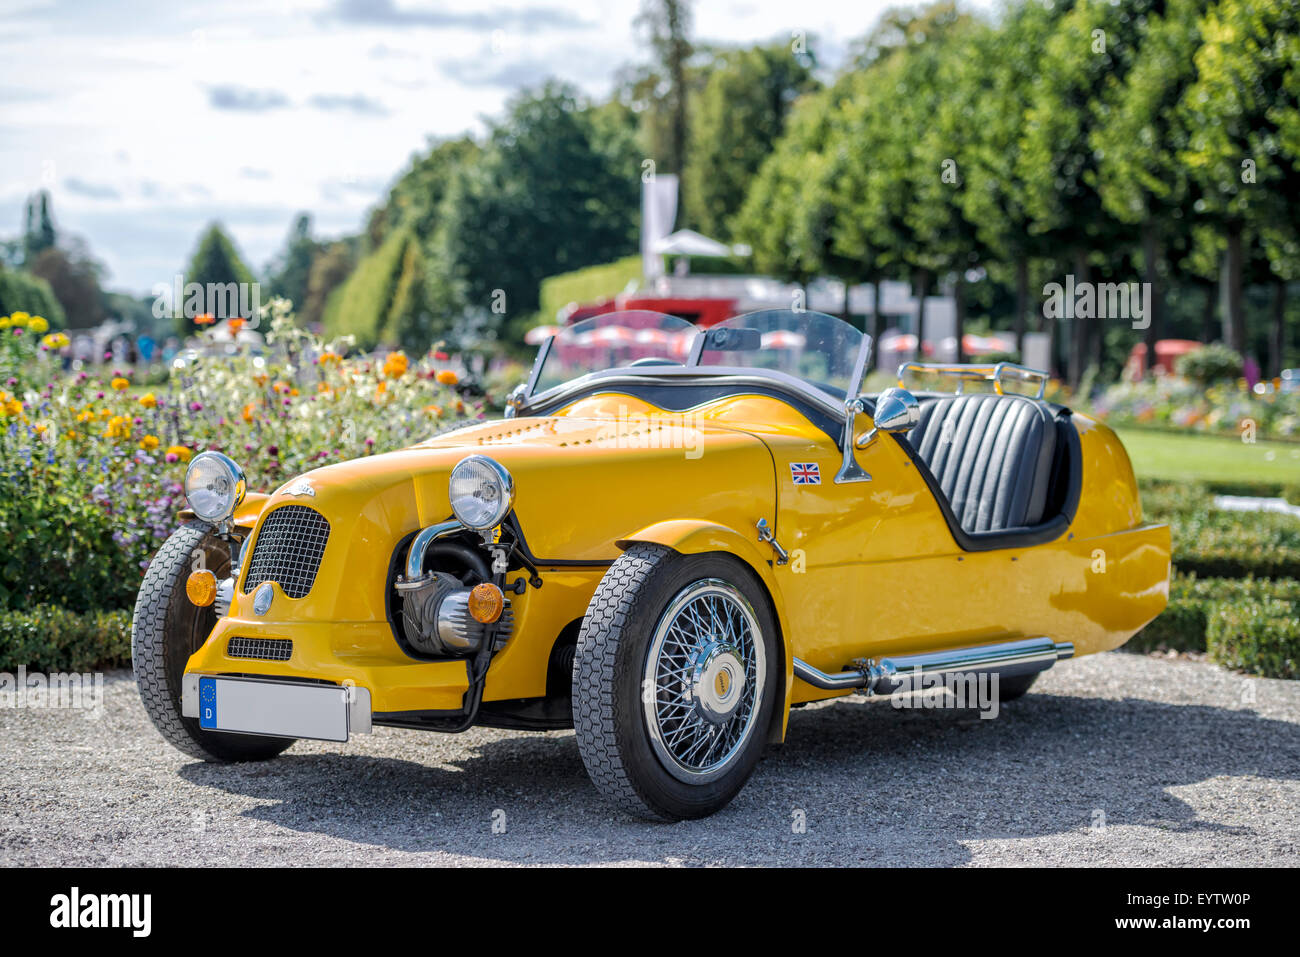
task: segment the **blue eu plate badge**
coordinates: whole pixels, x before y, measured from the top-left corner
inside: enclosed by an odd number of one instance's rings
[[[199,683],[200,727],[207,729],[217,729],[217,698],[216,679],[209,677],[201,677]]]

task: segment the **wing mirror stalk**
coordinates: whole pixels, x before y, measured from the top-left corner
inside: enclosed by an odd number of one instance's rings
[[[866,481],[871,481],[871,476],[857,463],[854,449],[864,449],[872,443],[880,433],[895,434],[909,431],[919,422],[920,412],[918,400],[905,389],[895,387],[883,390],[876,398],[873,419],[873,427],[867,432],[855,437],[854,427],[857,414],[866,409],[866,396],[860,396],[846,403],[846,416],[841,440],[842,464],[834,479],[836,484]]]

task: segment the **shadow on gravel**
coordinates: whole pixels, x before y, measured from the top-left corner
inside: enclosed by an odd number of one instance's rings
[[[1168,789],[1220,776],[1300,780],[1300,727],[1243,710],[1034,693],[1005,707],[997,720],[980,720],[974,712],[896,710],[887,704],[846,702],[794,711],[785,746],[770,750],[737,800],[714,818],[666,826],[632,819],[605,805],[586,777],[571,733],[517,734],[477,744],[466,740],[464,755],[448,765],[420,764],[422,732],[406,732],[411,760],[355,755],[287,755],[268,764],[235,766],[188,764],[179,773],[193,784],[272,802],[244,814],[296,831],[325,835],[358,844],[357,864],[367,862],[365,845],[405,852],[449,852],[494,861],[529,863],[592,863],[633,860],[708,864],[963,864],[972,856],[960,842],[1086,833],[1100,810],[1109,826],[1139,824],[1174,831],[1210,830],[1251,836],[1251,831],[1203,821]],[[799,812],[806,818],[806,832],[794,832]],[[506,833],[493,833],[494,813]]]

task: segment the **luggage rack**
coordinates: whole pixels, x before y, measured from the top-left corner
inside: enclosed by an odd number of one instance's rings
[[[1049,373],[1008,362],[1001,362],[989,365],[967,364],[949,364],[906,362],[897,367],[898,386],[903,387],[906,374],[910,372],[923,372],[958,379],[956,394],[963,393],[965,381],[979,381],[992,382],[996,393],[1000,395],[1006,394],[1003,383],[1011,381],[1037,383],[1037,393],[1032,397],[1039,400],[1044,397],[1049,377]]]

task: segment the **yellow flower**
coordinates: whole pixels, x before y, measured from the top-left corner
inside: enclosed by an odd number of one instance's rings
[[[68,336],[61,332],[54,332],[43,337],[42,342],[48,349],[55,350],[67,347],[70,343]]]
[[[160,441],[155,435],[145,435],[139,444],[141,449],[148,451],[152,451],[159,447]]]
[[[29,326],[32,331],[37,334],[43,334],[48,332],[49,326],[48,321],[44,318],[38,315],[31,318]]]
[[[455,385],[458,381],[458,376],[453,370],[442,370],[437,373],[436,378],[439,383],[446,385]]]
[[[119,438],[129,438],[131,433],[132,426],[132,422],[130,418],[125,416],[118,415],[112,417],[109,421],[103,435],[106,438],[114,439]]]
[[[25,312],[18,311],[11,314],[10,319],[11,325],[15,327],[26,327],[30,315]]]
[[[338,354],[330,351],[326,351],[321,354],[318,361],[322,365],[327,365],[333,363],[337,363],[341,361],[341,356]]]
[[[120,391],[127,389],[130,384],[129,380],[120,376],[112,379],[110,383],[111,387],[115,390]]]
[[[10,317],[6,316],[4,317],[0,317],[0,329],[8,329],[11,325],[11,321]]]
[[[77,414],[77,422],[84,422],[92,420],[95,418],[94,412],[88,409]]]
[[[170,447],[166,450],[166,454],[170,455],[174,455],[183,463],[189,461],[193,454],[192,450],[185,446],[175,445]]]

